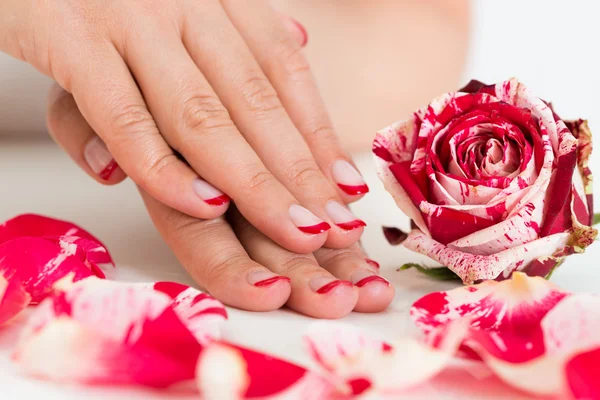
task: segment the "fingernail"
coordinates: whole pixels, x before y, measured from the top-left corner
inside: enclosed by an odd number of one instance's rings
[[[289,214],[292,221],[297,227],[301,231],[305,233],[312,234],[319,234],[329,230],[331,226],[317,217],[304,207],[298,205],[292,204],[289,209]]]
[[[282,14],[282,17],[285,25],[289,32],[293,34],[297,41],[302,47],[306,46],[308,39],[308,35],[306,30],[304,26],[295,19],[288,15]]]
[[[247,279],[249,283],[257,287],[261,287],[270,285],[275,283],[279,281],[290,281],[290,278],[274,274],[268,271],[253,271],[248,274]]]
[[[336,160],[332,166],[332,175],[333,179],[341,190],[350,195],[358,195],[368,193],[369,189],[360,173],[357,170],[357,169],[348,162],[344,160]]]
[[[98,137],[96,136],[87,142],[84,149],[84,158],[90,169],[102,179],[104,180],[108,180],[114,171],[117,169],[118,165],[111,155],[103,141]]]
[[[366,269],[358,269],[351,275],[351,280],[354,285],[358,287],[362,287],[371,282],[378,282],[383,283],[389,286],[391,284],[387,280],[380,276],[375,274],[371,271]]]
[[[361,220],[356,218],[346,207],[337,202],[332,200],[328,202],[325,206],[325,210],[333,222],[340,228],[348,231],[356,229],[362,227],[367,226],[365,222]]]
[[[380,264],[374,260],[368,258],[364,260],[370,265],[377,269],[380,269]]]
[[[207,182],[197,177],[192,184],[194,190],[199,197],[205,202],[210,205],[215,206],[220,206],[225,204],[229,202],[231,198]]]
[[[322,276],[317,277],[313,278],[309,281],[309,287],[314,291],[319,294],[323,294],[327,293],[335,288],[339,286],[352,286],[352,282],[337,279],[332,277]]]

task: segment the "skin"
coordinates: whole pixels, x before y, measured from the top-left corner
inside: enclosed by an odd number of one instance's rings
[[[280,207],[298,202],[329,223],[322,207],[330,198],[345,204],[360,198],[340,192],[331,181],[330,163],[338,159],[350,160],[339,143],[302,52],[303,35],[263,3],[254,8],[222,1],[223,10],[210,1],[210,7],[190,6],[185,0],[173,2],[167,10],[158,3],[131,1],[124,10],[120,3],[108,3],[109,13],[93,0],[82,5],[64,0],[53,7],[61,13],[40,6],[31,8],[16,0],[0,2],[0,49],[28,62],[59,82],[49,95],[48,126],[52,136],[86,172],[103,184],[116,184],[128,175],[136,182],[155,225],[180,260],[201,287],[228,305],[255,311],[275,310],[283,305],[317,318],[340,318],[352,311],[373,312],[383,311],[394,298],[394,288],[383,279],[373,279],[361,287],[351,284],[379,274],[357,243],[363,229],[344,232],[334,229],[319,235],[300,234]],[[87,165],[83,157],[85,144],[99,135],[122,167],[118,169],[104,182]],[[190,191],[190,183],[198,174],[231,196],[235,204],[209,208]],[[350,281],[321,294],[315,291],[315,284],[338,280]],[[263,286],[252,285],[257,272],[260,277],[288,277]],[[219,16],[217,25],[194,23],[208,16]],[[332,70],[329,74],[318,73],[318,79],[340,80],[339,74]],[[372,135],[362,135],[358,142],[366,142]],[[179,151],[185,162],[175,156],[171,149]],[[218,186],[219,178],[229,187]],[[198,252],[198,243],[206,244]],[[56,29],[62,24],[69,28]]]

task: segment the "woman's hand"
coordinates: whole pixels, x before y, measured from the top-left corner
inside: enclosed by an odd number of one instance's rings
[[[389,283],[378,275],[378,266],[376,262],[369,260],[357,243],[346,249],[320,249],[312,254],[297,254],[284,249],[257,230],[232,205],[225,218],[201,220],[178,211],[162,204],[144,191],[140,191],[155,225],[181,262],[201,287],[226,304],[240,308],[256,311],[274,310],[285,304],[301,313],[320,318],[339,318],[354,310],[362,312],[375,312],[384,310],[393,299],[394,289]],[[76,149],[79,137],[94,137],[94,133],[79,111],[72,96],[57,87],[51,94],[48,119],[54,136],[61,139],[64,145],[73,147],[73,154],[79,154],[82,148]]]
[[[54,79],[73,96],[81,113],[92,128],[67,141],[54,131],[55,138],[84,169],[102,180],[115,182],[127,174],[148,194],[163,204],[196,218],[211,219],[223,214],[229,203],[224,193],[233,199],[241,214],[254,226],[279,245],[296,253],[310,253],[324,245],[334,248],[345,248],[358,240],[364,224],[349,213],[343,205],[356,199],[368,190],[347,154],[342,150],[326,113],[299,43],[267,1],[198,0],[68,0],[42,1],[3,0],[0,4],[0,49],[30,63]]]

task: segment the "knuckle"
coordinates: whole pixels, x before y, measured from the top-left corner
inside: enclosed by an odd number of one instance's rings
[[[333,127],[328,124],[323,125],[319,125],[315,127],[310,128],[304,135],[304,136],[308,143],[323,142],[332,143],[336,143],[340,141]]]
[[[208,134],[220,131],[222,128],[231,127],[232,123],[228,113],[215,95],[196,94],[187,98],[181,102],[181,111],[175,115],[180,115],[184,128]]]
[[[260,116],[264,116],[275,111],[279,111],[283,109],[281,102],[275,90],[267,79],[263,76],[253,75],[242,83],[241,88],[241,92],[247,103],[248,110]]]
[[[148,156],[139,172],[138,182],[144,189],[152,186],[160,180],[162,176],[168,176],[170,170],[179,160],[175,154],[171,153],[165,154],[155,154]]]
[[[212,258],[209,257],[206,264],[207,266],[204,274],[205,280],[204,284],[211,293],[216,287],[223,286],[235,274],[242,270],[244,265],[248,265],[249,259],[246,255],[237,251],[232,252],[226,251],[220,251],[222,252],[215,253]]]
[[[292,275],[296,273],[296,272],[300,273],[307,272],[307,269],[312,269],[317,267],[315,260],[308,255],[304,255],[298,254],[299,255],[294,255],[283,261],[281,265],[286,275]]]
[[[322,249],[325,251],[319,253],[318,259],[320,266],[327,267],[333,264],[351,265],[360,260],[355,252],[345,249],[341,250],[331,249]]]
[[[269,172],[265,170],[261,170],[254,173],[247,181],[247,189],[250,191],[257,191],[268,190],[275,182],[275,177]]]
[[[149,111],[145,105],[134,103],[127,103],[123,106],[115,107],[115,110],[112,115],[113,133],[118,136],[123,135],[128,136],[156,131],[157,129],[153,119]]]
[[[292,161],[286,168],[285,173],[289,181],[295,185],[301,187],[310,184],[319,179],[321,172],[320,170],[314,161],[310,159],[301,159],[303,158]]]

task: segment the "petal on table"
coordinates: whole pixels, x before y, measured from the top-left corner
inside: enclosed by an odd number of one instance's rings
[[[164,292],[137,284],[128,284],[90,278],[73,284],[68,290],[53,295],[40,304],[29,320],[15,355],[15,359],[27,373],[45,379],[93,384],[139,384],[154,387],[165,387],[183,381],[193,380],[198,356],[202,346],[180,317],[172,298]]]
[[[31,298],[27,292],[25,292],[19,283],[14,281],[7,281],[0,273],[0,325],[10,320],[29,305]]]
[[[355,327],[333,323],[325,323],[315,324],[305,338],[312,356],[315,361],[334,376],[336,381],[340,386],[344,383],[349,389],[349,395],[399,395],[402,391],[420,384],[435,376],[446,367],[465,335],[469,326],[468,319],[453,322],[436,330],[430,335],[426,343],[407,338],[396,341],[390,345],[369,337]]]
[[[565,368],[567,382],[571,393],[574,398],[580,400],[600,400],[600,379],[597,378],[600,376],[600,347],[589,351],[578,354],[568,361]]]
[[[203,350],[199,357],[196,372],[196,381],[203,399],[210,400],[232,400],[256,398],[274,400],[293,400],[297,399],[310,400],[317,400],[329,398],[334,392],[334,387],[330,381],[324,377],[292,363],[255,351],[224,342],[216,342]]]
[[[0,272],[9,280],[14,280],[22,285],[25,291],[29,293],[33,303],[38,303],[52,291],[52,285],[71,273],[75,281],[91,276],[104,277],[101,271],[94,265],[88,262],[85,251],[75,244],[50,238],[32,237],[23,237],[0,243]]]
[[[101,241],[91,234],[82,228],[70,222],[34,214],[24,214],[13,218],[0,225],[0,244],[6,241],[22,237],[59,237],[66,236],[77,237],[95,243],[95,246],[89,246],[90,248],[98,248],[88,256],[93,263],[113,263],[110,255]]]
[[[425,255],[442,265],[446,266],[460,277],[464,283],[469,284],[482,280],[501,278],[507,278],[515,270],[519,270],[526,267],[533,261],[541,257],[551,256],[566,246],[571,237],[570,233],[562,233],[535,240],[526,244],[502,251],[498,253],[489,255],[476,255],[457,250],[436,241],[416,229],[409,233],[408,238],[402,243],[406,248]]]
[[[158,282],[153,285],[153,289],[167,294],[172,300],[170,305],[189,330],[193,333],[200,343],[204,344],[221,338],[221,328],[227,317],[227,313],[223,304],[209,295],[195,289],[186,285],[172,282]]]
[[[452,321],[467,317],[471,318],[471,326],[483,331],[504,332],[511,332],[520,336],[528,337],[539,331],[542,318],[561,300],[569,294],[548,281],[537,277],[531,278],[519,272],[514,272],[512,279],[499,282],[493,281],[486,281],[476,285],[459,288],[444,292],[437,292],[429,294],[416,301],[411,308],[411,316],[416,325],[427,333]],[[538,343],[537,347],[543,347],[543,343]]]

